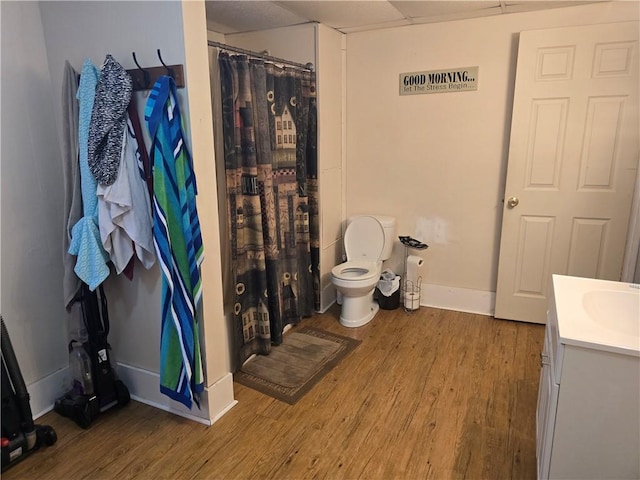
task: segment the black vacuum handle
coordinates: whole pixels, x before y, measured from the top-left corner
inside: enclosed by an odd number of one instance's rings
[[[13,349],[7,329],[1,315],[0,314],[1,332],[0,344],[2,357],[4,361],[7,372],[9,376],[17,397],[19,407],[21,411],[24,428],[25,432],[30,432],[35,429],[30,404],[30,398]]]

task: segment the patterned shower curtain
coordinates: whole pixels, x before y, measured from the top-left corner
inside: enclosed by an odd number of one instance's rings
[[[295,323],[319,307],[319,250],[315,76],[313,72],[281,67],[241,55],[230,55],[221,51],[218,58],[221,86],[228,225],[230,236],[233,277],[235,282],[234,327],[240,365],[252,354],[269,354],[272,344],[281,344],[284,326]]]

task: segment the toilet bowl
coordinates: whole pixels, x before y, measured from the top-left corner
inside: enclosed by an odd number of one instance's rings
[[[373,319],[379,308],[378,304],[373,300],[373,294],[380,277],[382,266],[382,261],[390,257],[395,231],[395,219],[391,217],[369,216],[359,216],[350,219],[344,237],[344,243],[347,261],[333,268],[331,274],[331,280],[342,299],[342,307],[340,317],[340,323],[346,327],[358,327],[364,325]]]

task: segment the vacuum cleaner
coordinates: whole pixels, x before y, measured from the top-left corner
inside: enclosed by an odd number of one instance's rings
[[[4,321],[0,314],[1,330],[1,374],[2,402],[1,411],[2,415],[1,426],[1,468],[2,472],[35,451],[43,445],[51,446],[58,440],[54,429],[50,426],[34,424],[30,403],[30,398],[13,349]]]
[[[112,365],[111,348],[107,340],[110,327],[106,297],[102,285],[93,292],[84,283],[76,300],[81,305],[83,322],[86,330],[86,339],[72,339],[69,344],[70,366],[73,373],[73,388],[56,401],[54,407],[56,412],[75,421],[82,428],[88,428],[98,415],[113,407],[124,407],[130,400],[129,391],[123,382],[117,378],[116,373]]]

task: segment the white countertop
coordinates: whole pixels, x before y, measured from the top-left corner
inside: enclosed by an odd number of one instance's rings
[[[627,283],[558,275],[553,275],[553,284],[559,336],[562,343],[635,356],[640,356],[640,286]]]

